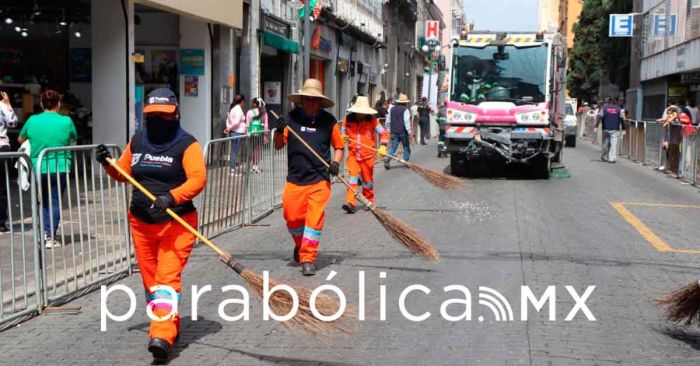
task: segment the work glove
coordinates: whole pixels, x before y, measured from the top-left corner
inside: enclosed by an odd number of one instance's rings
[[[167,194],[158,196],[154,202],[151,207],[155,212],[157,214],[161,214],[165,213],[166,209],[171,207],[175,204],[174,199],[169,193]]]
[[[101,144],[97,146],[95,156],[97,161],[101,164],[106,166],[110,164],[108,162],[107,160],[108,158],[112,158],[112,156],[109,150],[104,144]]]
[[[349,137],[348,135],[344,134],[341,135],[341,141],[342,139],[343,143],[348,143],[350,138]]]
[[[277,125],[276,128],[280,133],[285,129],[288,125],[285,120],[283,116],[279,116],[276,122]]]
[[[387,156],[387,146],[382,144],[378,150],[378,156],[381,158],[383,158]]]
[[[336,176],[340,173],[339,172],[340,167],[338,162],[333,161],[332,163],[331,161],[329,168],[328,166],[328,170],[331,175],[332,176]]]

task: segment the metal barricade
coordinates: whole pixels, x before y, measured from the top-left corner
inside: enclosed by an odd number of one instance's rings
[[[204,156],[207,172],[207,185],[197,199],[197,205],[200,209],[199,229],[205,236],[210,237],[241,226],[246,222],[247,184],[250,174],[250,139],[248,135],[238,136],[211,140],[205,145]]]
[[[250,142],[248,144],[248,156],[250,156],[250,170],[247,182],[248,200],[247,208],[249,209],[249,213],[248,222],[254,222],[267,215],[274,209],[273,196],[273,164],[274,154],[271,136],[269,131],[254,133],[248,136]]]
[[[631,154],[630,153],[631,142],[630,144],[631,137],[631,127],[628,123],[626,130],[623,125],[623,127],[625,134],[620,136],[622,141],[621,140],[620,148],[618,152],[618,156],[625,156],[629,158]]]
[[[698,135],[697,127],[693,126],[684,126],[681,148],[681,154],[679,172],[680,177],[685,180],[691,182],[695,182],[696,172],[697,150],[698,144]]]
[[[661,123],[647,122],[645,123],[644,158],[644,164],[654,167],[658,167],[661,162],[661,156],[663,152],[661,146],[664,130],[664,129]]]
[[[0,207],[1,215],[6,215],[8,233],[0,237],[0,329],[4,329],[41,311],[43,304],[43,294],[41,288],[40,248],[37,244],[39,240],[38,222],[34,218],[38,217],[37,196],[34,168],[29,157],[21,153],[0,153],[0,200],[6,207]]]
[[[628,123],[629,130],[627,136],[629,141],[628,146],[628,156],[630,160],[636,161],[636,146],[638,135],[638,128],[639,126],[637,121],[630,120]]]
[[[282,195],[286,181],[288,162],[287,148],[286,144],[282,149],[278,150],[274,148],[274,143],[272,143],[271,154],[272,154],[273,176],[273,204],[275,208],[281,206],[282,202]],[[276,130],[272,129],[271,136],[274,136]]]
[[[127,198],[125,186],[110,178],[100,166],[94,162],[93,153],[97,145],[84,145],[45,149],[39,154],[35,168],[37,172],[37,184],[41,209],[40,222],[44,235],[40,235],[44,297],[45,305],[63,303],[82,294],[91,291],[103,284],[131,273],[131,261],[132,253],[127,218]],[[121,155],[121,151],[117,145],[107,145],[115,157]]]

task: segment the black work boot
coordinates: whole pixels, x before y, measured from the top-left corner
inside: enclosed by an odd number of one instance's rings
[[[293,253],[293,260],[297,263],[299,263],[299,247],[297,247],[295,246]]]
[[[348,203],[346,203],[342,205],[343,210],[344,210],[349,214],[353,214],[357,212],[357,210],[356,206],[353,205]]]
[[[388,159],[387,158],[384,162],[384,168],[387,170],[391,169],[390,168],[390,163]]]
[[[148,347],[148,351],[152,354],[154,359],[159,360],[168,360],[171,346],[168,341],[162,338],[152,338],[149,342]]]
[[[301,272],[303,276],[314,276],[316,273],[316,269],[315,264],[314,264],[310,262],[305,262],[301,264],[302,267]]]

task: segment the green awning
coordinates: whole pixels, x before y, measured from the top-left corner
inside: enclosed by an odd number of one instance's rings
[[[298,43],[276,34],[266,31],[262,32],[263,37],[263,41],[265,45],[269,46],[282,51],[292,53],[299,54],[300,48]]]

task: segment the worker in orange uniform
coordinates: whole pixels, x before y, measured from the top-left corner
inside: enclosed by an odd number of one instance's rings
[[[147,296],[148,307],[159,320],[151,320],[148,349],[156,360],[165,360],[179,335],[180,319],[178,314],[173,312],[172,306],[162,301],[179,302],[182,289],[181,277],[196,238],[165,212],[168,207],[193,227],[198,227],[198,219],[193,200],[204,188],[206,181],[206,170],[201,147],[196,139],[180,127],[179,112],[176,96],[169,88],[159,88],[148,94],[143,111],[145,116],[145,128],[135,133],[118,162],[119,166],[157,197],[154,203],[134,187],[128,216],[138,264]],[[107,158],[111,158],[110,152],[103,144],[97,147],[96,157],[112,178],[122,182],[127,180],[107,163]]]
[[[316,262],[321,234],[324,224],[325,208],[330,198],[331,190],[330,175],[338,175],[344,147],[337,121],[332,114],[323,109],[336,105],[332,100],[323,95],[320,81],[315,79],[307,79],[299,93],[289,95],[287,99],[295,104],[295,108],[279,121],[274,138],[275,148],[279,150],[287,144],[288,154],[288,172],[282,200],[284,218],[295,245],[294,252],[294,260],[301,265],[301,271],[304,276],[313,276],[316,272]],[[329,167],[324,164],[288,130],[293,130],[311,146],[325,160]],[[331,146],[335,151],[331,160]]]
[[[375,160],[375,151],[362,145],[375,147],[375,134],[379,135],[380,139],[379,158],[386,157],[389,135],[379,122],[375,115],[377,111],[371,108],[367,96],[358,96],[354,104],[347,110],[349,114],[344,118],[342,129],[342,140],[348,144],[348,155],[346,161],[348,179],[351,189],[347,188],[346,201],[342,207],[348,214],[353,214],[357,211],[356,200],[353,191],[358,189],[359,180],[362,179],[362,195],[374,204],[375,200],[373,185],[373,176]]]

